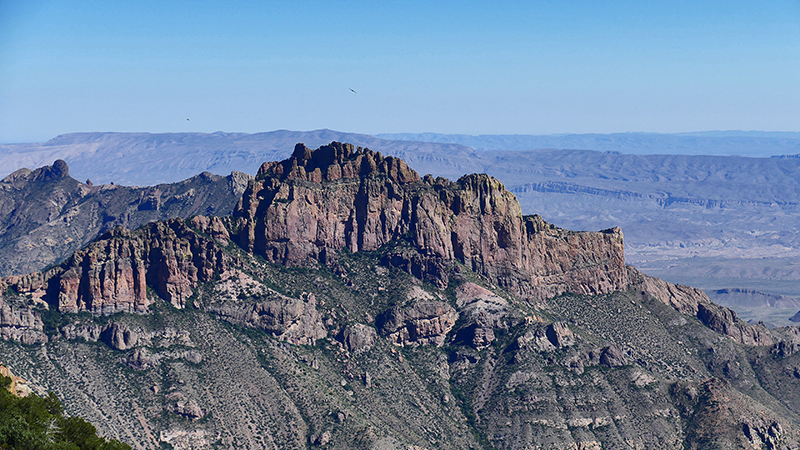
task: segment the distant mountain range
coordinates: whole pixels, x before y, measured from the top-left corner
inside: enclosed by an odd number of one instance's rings
[[[540,135],[476,135],[424,133],[408,133],[378,134],[382,139],[461,144],[480,151],[513,150],[527,150],[547,148],[606,151],[644,155],[660,154],[745,156],[760,157],[800,153],[800,132],[724,131],[667,134],[651,133],[574,134]]]
[[[181,181],[205,171],[223,175],[238,171],[254,174],[262,162],[282,159],[288,156],[296,143],[302,142],[309,146],[316,147],[335,141],[346,142],[403,157],[411,155],[410,163],[418,165],[421,159],[429,158],[432,166],[444,162],[436,159],[447,155],[447,164],[452,164],[458,156],[472,156],[474,150],[455,144],[431,144],[401,141],[389,141],[367,135],[323,130],[304,132],[280,130],[253,134],[239,133],[74,133],[61,135],[44,143],[0,145],[0,177],[22,167],[35,168],[50,164],[58,158],[68,162],[72,175],[82,181],[89,177],[95,184],[108,184],[144,186]],[[470,172],[469,167],[452,167],[462,173]]]

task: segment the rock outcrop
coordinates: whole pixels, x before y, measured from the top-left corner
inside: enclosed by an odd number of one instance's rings
[[[621,349],[616,345],[612,345],[604,348],[601,352],[599,362],[603,365],[609,367],[619,367],[623,366],[627,364],[627,359],[622,349]]]
[[[18,397],[26,397],[33,392],[29,385],[27,381],[13,374],[10,369],[6,367],[0,363],[0,376],[4,376],[11,379],[11,383],[8,387],[8,390],[13,394]]]
[[[342,333],[341,339],[346,348],[352,353],[357,354],[365,352],[372,348],[377,340],[377,333],[374,328],[364,324],[357,323],[347,327]]]
[[[323,325],[321,316],[316,307],[317,303],[314,294],[308,294],[299,299],[289,297],[270,291],[265,297],[253,302],[246,301],[240,302],[224,302],[211,304],[206,307],[208,311],[213,313],[222,320],[239,325],[264,330],[274,335],[277,339],[287,341],[299,345],[314,345],[318,339],[327,337],[327,331]]]
[[[137,332],[123,325],[112,323],[102,332],[100,337],[112,348],[118,350],[126,350],[135,347],[139,340],[139,336]]]
[[[263,164],[256,179],[246,190],[234,213],[237,242],[245,249],[274,262],[295,266],[315,261],[326,263],[341,249],[353,251],[384,251],[384,264],[401,268],[440,287],[449,285],[449,268],[455,262],[462,263],[518,297],[536,302],[566,292],[597,294],[622,289],[628,284],[624,265],[622,232],[617,228],[599,232],[574,232],[561,229],[545,222],[538,216],[523,216],[516,198],[498,181],[486,175],[467,175],[455,182],[429,176],[422,179],[401,160],[347,144],[334,142],[315,151],[299,143],[288,160]]]
[[[731,387],[730,383],[723,379],[713,378],[701,384],[693,399],[694,409],[687,432],[687,438],[684,447],[692,450],[710,448],[776,449],[791,448],[794,445],[786,445],[787,438],[791,439],[781,421],[762,405],[750,398],[745,397]]]
[[[545,326],[541,325],[530,329],[521,336],[517,338],[517,346],[521,348],[529,348],[536,351],[543,352],[548,352],[575,345],[576,341],[576,336],[564,322],[555,322]]]
[[[189,222],[193,227],[202,233],[206,234],[213,238],[216,243],[225,248],[230,242],[230,236],[227,229],[219,217],[207,217],[200,215],[192,218]]]
[[[494,329],[506,327],[504,320],[509,308],[508,301],[488,290],[473,283],[466,282],[456,288],[455,292],[457,305],[460,315],[469,323],[460,333],[462,338],[476,348],[480,348],[490,345],[495,339]]]
[[[40,315],[29,307],[7,302],[0,298],[0,338],[8,340],[18,341],[27,344],[45,343],[48,342],[48,337],[43,331],[43,323]]]
[[[86,247],[76,252],[59,267],[44,273],[10,277],[3,281],[21,294],[39,295],[61,312],[75,313],[85,311],[100,315],[122,312],[146,312],[150,303],[146,287],[151,286],[157,294],[178,308],[183,308],[198,282],[210,281],[215,273],[219,274],[226,270],[229,258],[215,243],[213,239],[200,236],[193,231],[179,218],[163,222],[155,222],[133,232],[117,227]]]
[[[428,344],[439,346],[443,345],[447,334],[453,327],[459,315],[454,308],[446,303],[439,301],[415,301],[410,304],[399,307],[393,307],[377,318],[376,322],[381,333],[396,345],[404,346],[409,345],[413,346]]]

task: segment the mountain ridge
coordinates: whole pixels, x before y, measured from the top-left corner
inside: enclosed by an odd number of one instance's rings
[[[481,151],[549,149],[581,149],[644,155],[669,154],[694,155],[712,155],[764,157],[779,155],[800,153],[800,132],[714,131],[707,132],[657,133],[635,132],[602,134],[598,133],[538,135],[479,135],[424,133],[385,133],[375,135],[383,139],[462,144]]]
[[[45,166],[35,170],[19,169],[0,181],[0,271],[4,275],[23,273],[56,263],[101,234],[117,226],[137,227],[149,221],[173,217],[185,217],[194,214],[230,213],[251,176],[236,171],[225,177],[205,172],[178,183],[164,184],[143,188],[134,188],[115,185],[95,185],[91,182],[81,183],[70,176],[70,167],[62,160],[56,160],[52,166]]]
[[[10,173],[25,164],[32,168],[62,158],[70,164],[71,173],[79,179],[90,178],[98,184],[113,181],[118,185],[143,173],[150,177],[190,177],[206,169],[226,174],[235,169],[254,174],[263,161],[288,158],[295,143],[302,142],[314,146],[326,144],[332,140],[353,142],[404,159],[420,172],[456,179],[465,173],[485,172],[502,181],[517,197],[525,214],[536,214],[565,229],[593,230],[622,226],[626,231],[626,259],[646,272],[680,284],[694,284],[710,291],[722,288],[746,288],[799,297],[800,266],[796,265],[798,242],[798,207],[794,204],[800,201],[797,158],[764,158],[664,155],[626,155],[584,150],[487,151],[480,152],[458,145],[382,140],[371,136],[346,134],[330,130],[298,132],[284,131],[256,134],[174,134],[172,140],[159,141],[161,134],[147,134],[140,140],[128,134],[100,133],[105,139],[103,146],[91,140],[92,133],[81,136],[92,156],[76,162],[69,157],[80,149],[61,144],[47,147],[49,153],[26,146],[0,146],[9,152],[0,152],[0,165]],[[758,313],[747,318],[788,325],[788,320]],[[96,172],[100,178],[81,174],[79,166],[108,172]],[[25,154],[45,158],[35,165],[27,164]],[[56,261],[51,255],[38,268]],[[212,139],[216,144],[203,145],[204,139]],[[128,184],[147,184],[144,179]],[[239,142],[225,136],[238,136]]]
[[[714,304],[699,290],[651,278],[624,264],[621,231],[573,232],[555,227],[534,216],[523,216],[514,196],[488,175],[467,175],[456,181],[418,175],[399,159],[336,142],[313,151],[301,144],[283,161],[264,163],[231,216],[171,219],[132,230],[116,227],[61,264],[44,272],[5,278],[0,307],[1,346],[6,361],[36,389],[56,389],[68,408],[97,424],[104,434],[146,450],[168,444],[176,448],[455,448],[597,448],[630,446],[644,448],[793,448],[800,444],[800,406],[797,382],[800,363],[800,331],[796,328],[771,329],[742,322],[732,310]]]

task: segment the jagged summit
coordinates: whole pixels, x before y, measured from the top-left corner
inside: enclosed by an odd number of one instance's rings
[[[63,160],[59,159],[54,162],[52,166],[44,166],[34,170],[33,171],[27,168],[21,168],[10,174],[3,179],[2,183],[13,185],[22,182],[50,181],[69,177],[69,165]]]
[[[387,157],[382,156],[380,152],[375,152],[367,148],[355,147],[351,144],[345,144],[335,141],[316,150],[312,150],[300,142],[296,145],[291,157],[283,161],[277,162],[265,162],[258,171],[257,178],[275,177],[283,181],[290,179],[303,179],[314,182],[333,181],[343,178],[352,178],[360,176],[366,176],[374,172],[388,175],[392,179],[402,184],[419,181],[419,175],[414,171],[402,160],[391,156]]]
[[[543,221],[540,216],[523,216],[516,198],[496,179],[482,174],[464,176],[456,182],[427,176],[423,180],[401,160],[347,144],[335,142],[314,151],[298,143],[292,156],[281,162],[264,163],[257,178],[250,182],[227,225],[219,218],[193,225],[195,229],[211,228],[218,240],[236,242],[244,250],[285,266],[335,265],[340,250],[380,252],[382,265],[400,269],[445,289],[458,263],[462,264],[520,298],[534,303],[562,293],[603,294],[627,288],[622,231],[618,228],[597,232],[576,232],[560,229]],[[89,311],[98,314],[147,311],[146,285],[176,307],[182,307],[198,285],[225,271],[229,257],[211,240],[195,234],[180,218],[165,222],[153,223],[132,233],[109,232],[47,273],[10,278],[6,282],[22,292],[31,292],[65,312]]]

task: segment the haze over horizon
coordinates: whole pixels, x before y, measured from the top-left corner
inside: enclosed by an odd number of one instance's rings
[[[280,129],[298,130],[333,129],[361,133],[532,134],[643,132],[669,133],[714,130],[797,130],[800,117],[800,86],[795,82],[800,66],[800,2],[786,0],[764,3],[739,1],[681,2],[654,5],[635,2],[500,2],[336,2],[307,1],[241,2],[234,7],[220,1],[120,3],[10,0],[0,3],[0,143],[42,142],[61,134],[84,131],[209,132],[220,130],[249,133]]]

